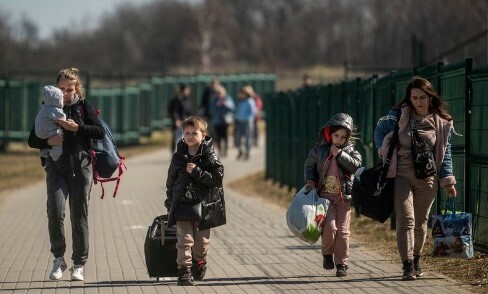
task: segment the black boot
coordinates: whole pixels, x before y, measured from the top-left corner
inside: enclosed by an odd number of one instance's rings
[[[329,270],[334,269],[335,265],[334,266],[333,255],[331,254],[326,254],[328,255],[323,255],[323,268]]]
[[[342,277],[347,276],[347,272],[348,266],[343,264],[338,264],[337,266],[336,277]]]
[[[420,266],[420,256],[416,255],[414,255],[413,264],[414,262],[414,270],[417,278],[423,276],[423,272]]]
[[[409,259],[410,260],[403,261],[403,273],[402,280],[415,280],[416,278],[413,261]]]
[[[190,268],[180,268],[178,274],[178,279],[177,284],[181,286],[193,286],[193,280]]]

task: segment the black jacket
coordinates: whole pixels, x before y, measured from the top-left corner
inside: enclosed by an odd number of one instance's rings
[[[177,208],[178,204],[172,206],[173,201],[178,201],[179,197],[185,192],[190,180],[199,199],[203,199],[206,204],[219,201],[224,205],[224,197],[222,184],[224,173],[224,168],[214,150],[211,138],[207,136],[202,143],[197,153],[189,161],[188,147],[182,138],[178,143],[176,152],[172,156],[171,163],[169,167],[166,185],[166,199],[164,203],[169,215],[174,215],[174,210]],[[197,164],[190,175],[186,170],[186,166],[188,162]],[[205,214],[205,210],[202,210],[202,220],[209,217]],[[172,226],[176,220],[173,216],[172,221],[168,226]],[[213,227],[224,224],[222,223],[213,225]]]
[[[73,119],[79,126],[79,130],[75,132],[63,130],[63,154],[61,158],[61,164],[66,163],[63,165],[73,167],[69,158],[70,156],[84,150],[88,154],[90,154],[91,144],[91,139],[103,139],[105,133],[102,125],[98,118],[94,107],[85,99],[81,99],[72,105],[63,107],[63,111],[66,115],[66,119]],[[28,145],[32,148],[40,149],[51,148],[48,144],[46,139],[40,139],[35,134],[35,126],[33,126],[28,139]]]
[[[192,115],[192,102],[190,97],[183,97],[185,96],[179,97],[181,96],[176,95],[169,101],[168,106],[168,114],[169,116],[172,120],[172,124],[173,128],[176,128],[176,120],[180,120],[181,121]]]

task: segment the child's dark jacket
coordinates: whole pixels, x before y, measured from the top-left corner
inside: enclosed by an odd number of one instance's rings
[[[314,181],[317,185],[317,189],[320,193],[320,187],[323,175],[320,174],[322,170],[327,171],[328,165],[324,167],[324,165],[329,155],[331,144],[330,131],[330,127],[334,125],[338,125],[346,127],[351,133],[353,129],[352,118],[348,115],[344,113],[340,113],[333,117],[320,129],[316,143],[310,152],[305,162],[305,171],[304,173],[305,181],[310,180]],[[355,150],[353,145],[347,142],[342,148],[336,158],[339,169],[339,176],[342,189],[342,194],[344,198],[349,199],[352,191],[353,175],[357,169],[361,166],[362,158],[358,151]]]
[[[184,141],[180,140],[177,145],[176,151],[173,155],[169,169],[166,185],[166,199],[164,204],[167,209],[170,216],[174,216],[175,211],[178,207],[178,199],[186,190],[189,181],[191,181],[193,187],[199,199],[203,199],[206,204],[219,201],[222,203],[221,208],[225,210],[224,197],[222,183],[224,172],[223,166],[214,150],[211,138],[207,136],[203,141],[197,153],[189,161],[188,146]],[[186,167],[189,162],[197,164],[190,175],[187,171]],[[170,217],[170,222],[167,226],[173,226],[178,219],[174,217]],[[204,215],[205,209],[202,212],[202,219],[208,218],[208,215]],[[213,222],[213,227],[225,224]],[[176,200],[176,206],[171,204]],[[206,229],[210,227],[201,228],[199,229]]]

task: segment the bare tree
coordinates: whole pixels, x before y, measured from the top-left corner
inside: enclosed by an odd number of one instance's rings
[[[345,61],[352,67],[396,69],[410,67],[412,63],[412,38],[424,43],[424,59],[430,62],[439,59],[448,62],[470,56],[475,57],[484,62],[486,57],[486,36],[481,34],[487,29],[486,18],[487,4],[481,0],[460,1],[456,0],[391,0],[385,1],[367,0],[219,0],[185,1],[171,0],[161,1],[155,0],[147,4],[125,4],[117,7],[112,14],[106,15],[97,29],[87,32],[66,28],[57,29],[50,41],[39,40],[37,29],[33,23],[27,19],[11,27],[6,17],[0,17],[0,72],[16,69],[34,70],[38,69],[51,70],[67,66],[77,66],[95,71],[121,73],[141,72],[164,73],[184,68],[193,71],[214,72],[271,70],[275,71],[297,69],[322,64],[340,67]]]

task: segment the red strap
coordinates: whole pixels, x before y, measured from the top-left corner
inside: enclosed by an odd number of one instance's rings
[[[330,160],[331,160],[332,156],[330,153],[329,154],[324,162],[323,166],[322,167],[321,173],[319,175],[319,184],[321,183],[323,179],[325,176],[324,171],[325,167]],[[318,189],[319,187],[319,190],[321,185],[319,185]]]
[[[119,173],[117,177],[107,178],[105,179],[100,177],[99,173],[96,171],[96,167],[97,163],[95,154],[94,150],[91,150],[92,156],[93,178],[95,185],[99,182],[101,186],[102,190],[101,199],[104,199],[104,190],[103,183],[107,182],[116,181],[116,186],[113,194],[113,198],[115,198],[117,193],[120,182],[120,179],[123,174],[124,170],[123,172],[122,165],[127,171],[127,165],[126,167],[124,160],[126,158],[119,155],[120,163],[118,167]]]
[[[100,178],[98,172],[94,171],[94,176],[96,177],[96,181],[100,182],[102,188],[102,192],[101,199],[105,198],[104,197],[104,192],[103,183],[114,181],[116,181],[116,186],[113,195],[114,199],[115,198],[117,193],[120,182],[120,179],[123,174],[124,170],[123,172],[122,166],[124,166],[126,170],[127,168],[124,162],[122,160],[118,168],[119,169],[119,173],[117,177],[107,178],[108,179]]]

